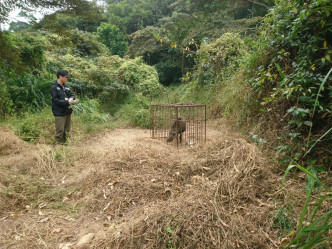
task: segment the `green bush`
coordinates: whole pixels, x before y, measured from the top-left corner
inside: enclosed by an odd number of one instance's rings
[[[158,79],[158,75],[154,67],[149,66],[144,63],[141,57],[138,58],[126,60],[120,67],[117,72],[119,78],[122,83],[130,87],[132,91],[138,93],[142,93],[143,95],[151,98],[159,95],[162,91],[162,87]]]
[[[77,94],[92,98],[99,98],[108,108],[117,102],[121,102],[129,92],[129,87],[121,82],[117,74],[117,70],[125,61],[125,60],[116,55],[117,56],[103,55],[92,58],[88,57],[81,57],[70,53],[68,53],[60,57],[55,57],[49,58],[48,65],[56,65],[55,68],[66,68],[69,73],[69,78],[68,85],[70,85]]]
[[[45,48],[43,40],[39,38],[34,34],[26,33],[15,33],[1,32],[0,41],[0,67],[6,70],[18,73],[35,71],[38,72],[44,68],[45,62]]]
[[[244,98],[247,94],[247,89],[244,84],[243,78],[240,72],[240,66],[247,52],[247,47],[239,34],[225,33],[219,38],[209,44],[202,44],[197,53],[197,69],[193,76],[188,75],[188,78],[192,77],[191,81],[187,86],[186,92],[182,98],[182,102],[198,102],[208,104],[214,116],[218,116],[225,113],[239,116],[236,112],[240,110],[245,100]]]
[[[32,34],[27,33],[25,34],[17,37],[17,41],[16,48],[19,51],[20,57],[22,61],[30,70],[33,69],[43,69],[45,61],[44,52],[45,49],[44,44],[42,40],[37,38]]]
[[[214,41],[209,44],[202,44],[200,48],[197,53],[197,60],[199,64],[197,74],[199,84],[203,84],[207,83],[210,78],[213,81],[216,77],[220,76],[225,77],[232,75],[234,71],[238,70],[241,60],[246,55],[247,47],[244,42],[241,38],[239,34],[225,33],[221,37]]]
[[[102,55],[106,50],[105,46],[99,42],[98,43],[98,39],[97,35],[87,32],[76,29],[75,29],[73,30],[72,31],[72,36],[70,37],[71,47],[71,52],[74,54],[81,56],[93,56],[93,57]]]
[[[93,134],[106,128],[112,128],[111,117],[109,114],[102,111],[101,104],[97,99],[92,99],[82,98],[80,104],[73,106],[74,113],[73,111],[73,132],[76,136],[80,137],[86,134]]]
[[[171,58],[165,56],[162,61],[158,62],[155,66],[156,70],[157,70],[160,81],[164,86],[169,85],[172,83],[179,83],[181,79],[182,74],[180,61],[176,62]]]
[[[7,85],[3,82],[2,82],[0,78],[0,123],[6,114],[9,114],[13,112],[13,102],[9,95]]]

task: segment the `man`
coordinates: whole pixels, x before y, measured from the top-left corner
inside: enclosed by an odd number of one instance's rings
[[[75,97],[66,84],[68,77],[68,72],[64,70],[59,70],[57,73],[57,82],[53,83],[50,89],[52,100],[52,110],[55,120],[55,124],[56,130],[55,135],[55,139],[54,144],[65,144],[67,140],[67,133],[70,131],[72,110],[71,105],[76,104],[80,101],[75,99]]]

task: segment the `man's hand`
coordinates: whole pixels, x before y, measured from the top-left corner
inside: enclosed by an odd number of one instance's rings
[[[69,102],[70,105],[74,104],[78,104],[79,102],[79,100],[77,99],[74,100],[73,98],[70,98],[68,102]]]

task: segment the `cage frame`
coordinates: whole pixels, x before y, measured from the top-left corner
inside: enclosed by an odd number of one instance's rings
[[[175,111],[175,120],[177,121],[180,116],[179,115],[179,108],[187,108],[191,109],[198,108],[202,108],[204,112],[203,116],[203,120],[197,119],[198,120],[193,119],[193,124],[189,123],[189,129],[191,124],[195,127],[195,125],[194,121],[198,122],[197,123],[197,131],[200,124],[204,124],[203,130],[201,133],[197,132],[197,136],[196,141],[198,144],[202,139],[205,143],[206,141],[206,129],[207,118],[206,105],[202,104],[152,104],[150,107],[150,116],[151,120],[150,131],[150,135],[151,139],[166,138],[162,136],[161,137],[155,136],[156,128],[156,117],[157,117],[156,113],[158,108],[163,108],[171,110],[174,109]],[[177,132],[176,136],[176,140],[177,148],[179,147],[179,137]],[[175,122],[176,124],[176,131],[178,131],[178,123],[180,122]],[[201,134],[204,138],[199,140],[199,134]],[[188,120],[185,120],[186,126],[187,127],[188,122]],[[196,143],[190,144],[190,141],[187,145],[191,146],[192,145]],[[172,120],[171,115],[169,115],[169,120]],[[187,128],[186,128],[185,132],[183,133],[187,133]],[[189,133],[189,137],[191,135],[190,131]],[[194,111],[191,113],[195,113]]]

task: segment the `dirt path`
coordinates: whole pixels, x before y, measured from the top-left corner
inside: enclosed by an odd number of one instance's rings
[[[85,143],[87,145],[85,146],[98,147],[107,150],[112,148],[121,147],[126,147],[130,146],[138,141],[143,140],[150,137],[150,132],[149,130],[139,129],[117,129],[103,134],[99,134],[97,137],[93,138]]]
[[[116,130],[101,134],[85,142],[82,146],[92,149],[100,149],[106,151],[112,149],[127,147],[131,147],[132,145],[136,145],[140,143],[149,144],[154,144],[155,139],[150,139],[150,130],[140,129],[116,129]],[[210,128],[207,128],[207,142],[218,138],[222,136],[223,132]],[[162,147],[170,149],[175,152],[176,145],[174,140],[171,144],[166,144],[163,140],[160,144]],[[179,149],[182,151],[189,148],[189,146],[185,146],[181,145]],[[82,144],[79,145],[81,148]]]
[[[0,205],[0,248],[165,248],[171,247],[182,248],[200,248],[204,245],[213,248],[270,248],[274,246],[274,235],[267,218],[275,206],[269,198],[274,189],[272,180],[268,189],[259,188],[257,182],[269,181],[264,175],[267,171],[260,151],[253,145],[248,144],[243,138],[208,128],[206,144],[193,147],[168,145],[163,141],[151,139],[149,131],[140,129],[117,129],[94,137],[80,144],[73,144],[67,147],[59,146],[54,148],[47,145],[27,146],[22,142],[17,142],[15,154],[8,152],[2,158],[0,166],[4,174],[0,178],[0,182],[7,190],[7,194],[1,196],[4,202]],[[89,240],[81,247],[79,241],[86,235],[90,235]],[[7,134],[8,138],[17,141],[17,138]],[[263,226],[265,232],[260,231]],[[16,187],[23,186],[22,190]],[[247,245],[242,247],[241,242]]]

